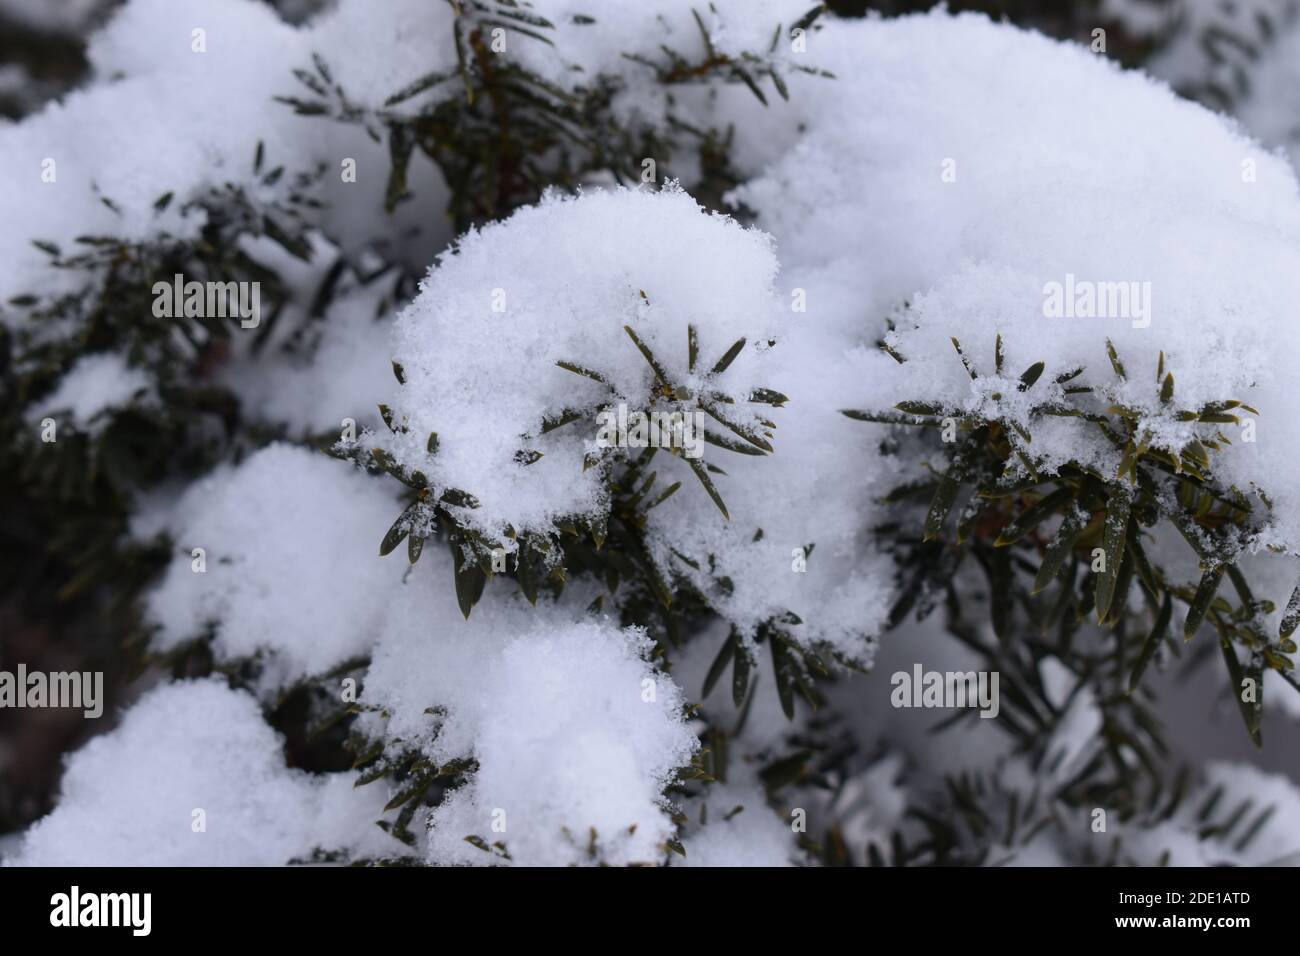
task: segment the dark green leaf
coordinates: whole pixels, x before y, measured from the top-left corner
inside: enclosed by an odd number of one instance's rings
[[[390,96],[384,103],[384,107],[390,107],[428,90],[450,78],[454,74],[450,72],[438,71],[427,74]]]
[[[957,452],[935,491],[923,527],[923,540],[932,540],[938,537],[947,516],[956,500],[967,465],[967,460],[974,450],[984,439],[984,430],[980,429],[969,437],[966,442]]]
[[[699,459],[687,458],[685,460],[692,471],[702,484],[706,492],[721,512],[725,519],[729,520],[729,513],[720,495],[714,486],[706,468],[701,464]]]
[[[776,407],[780,407],[790,400],[787,396],[774,390],[760,387],[752,390],[748,397],[748,401],[772,405]]]
[[[1281,638],[1289,638],[1300,624],[1300,585],[1293,590],[1286,606],[1280,623],[1279,634]]]
[[[1045,590],[1058,575],[1065,561],[1071,553],[1075,544],[1088,520],[1088,513],[1081,508],[1077,507],[1066,513],[1061,525],[1049,546],[1035,580],[1032,591],[1035,595]]]
[[[1041,361],[1035,363],[1025,370],[1020,377],[1019,390],[1024,391],[1032,387],[1040,377],[1045,367],[1045,363]]]
[[[932,403],[916,401],[903,401],[896,404],[895,408],[906,413],[911,414],[925,416],[938,416],[944,413],[943,406],[937,403]]]
[[[951,337],[950,341],[957,352],[969,376],[972,380],[976,380],[978,375],[966,356],[959,342],[955,337]]]
[[[747,340],[742,337],[730,347],[718,361],[711,370],[710,375],[719,375],[729,367],[744,347]]]
[[[772,636],[769,640],[773,663],[773,669],[776,682],[779,700],[783,711],[788,720],[794,720],[794,704],[793,671],[795,666],[788,650],[781,641]]]
[[[1107,353],[1113,369],[1116,375],[1122,380],[1126,379],[1126,372],[1124,367],[1119,358],[1113,343],[1107,337],[1106,342]]]
[[[472,562],[466,567],[461,566],[464,559],[460,546],[454,537],[448,537],[453,559],[454,584],[459,608],[467,621],[473,608],[481,597],[486,584],[487,576],[477,564]]]
[[[591,379],[597,382],[608,386],[609,382],[600,374],[590,369],[562,360],[555,362],[557,366],[574,373]]]
[[[1075,492],[1071,487],[1061,487],[1041,499],[1023,512],[1003,529],[994,543],[996,547],[1005,547],[1017,541],[1072,499]]]
[[[1120,555],[1120,567],[1116,580],[1108,614],[1100,623],[1107,625],[1113,625],[1125,612],[1127,605],[1127,600],[1134,574],[1134,563],[1131,549],[1123,549]],[[1123,642],[1119,641],[1116,645],[1117,651],[1122,654]]]
[[[1173,602],[1172,595],[1166,594],[1157,616],[1153,629],[1142,647],[1130,678],[1128,689],[1130,694],[1136,690],[1147,667],[1168,632],[1172,613]]]
[[[401,513],[384,536],[379,549],[380,556],[385,556],[394,550],[408,534],[410,526],[410,508]]]
[[[805,767],[811,755],[808,750],[800,750],[788,756],[775,761],[760,770],[760,777],[768,791],[774,791],[797,780],[803,775]]]
[[[658,361],[648,347],[641,340],[630,326],[625,325],[624,329],[648,363],[661,383],[665,386],[671,388],[672,386],[666,371]]]
[[[1225,572],[1225,566],[1220,564],[1204,572],[1189,608],[1183,631],[1185,640],[1191,640],[1203,621],[1216,594],[1221,580]]]
[[[1131,492],[1123,486],[1112,486],[1104,521],[1102,546],[1105,559],[1104,571],[1098,572],[1095,594],[1099,623],[1108,619],[1123,556],[1132,501]]]
[[[728,664],[733,660],[735,652],[734,646],[735,642],[734,632],[724,641],[707,674],[702,688],[701,699],[707,698],[715,685],[725,671]]]
[[[1256,705],[1245,701],[1243,697],[1243,672],[1232,644],[1226,636],[1221,634],[1218,639],[1228,672],[1233,694],[1236,700],[1248,733],[1256,747],[1262,747],[1262,738],[1258,722],[1258,714],[1255,709]],[[1262,703],[1262,679],[1256,679],[1255,692],[1257,702]]]
[[[733,703],[738,707],[743,703],[749,686],[750,662],[749,651],[739,639],[732,640],[733,660],[734,664],[733,669],[732,691]]]
[[[447,488],[440,497],[440,501],[444,502],[453,506],[473,509],[477,509],[480,505],[477,499],[472,495],[459,489]]]
[[[718,408],[711,403],[701,400],[700,407],[716,421],[727,428],[739,437],[763,452],[770,453],[774,450],[772,445],[754,429],[748,426],[743,426],[731,421],[724,416]]]

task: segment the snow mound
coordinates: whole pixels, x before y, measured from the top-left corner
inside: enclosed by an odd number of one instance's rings
[[[382,809],[374,804],[377,795],[353,790],[349,776],[318,778],[285,767],[280,737],[264,722],[254,698],[213,679],[162,685],[140,699],[115,730],[90,742],[69,759],[58,808],[27,831],[15,864],[35,866],[280,866],[317,848],[378,848],[377,829],[366,822]]]

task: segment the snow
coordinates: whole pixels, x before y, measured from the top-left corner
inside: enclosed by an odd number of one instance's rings
[[[1300,205],[1293,170],[1207,110],[1176,98],[1168,89],[1076,47],[992,24],[981,17],[937,14],[844,24],[818,35],[819,62],[835,72],[843,92],[834,98],[807,98],[806,135],[774,167],[734,192],[776,239],[785,269],[820,268],[819,286],[809,288],[809,319],[847,325],[849,317],[834,312],[851,304],[853,316],[885,317],[910,300],[888,342],[908,360],[902,365],[867,344],[881,331],[878,318],[860,330],[854,360],[863,384],[860,407],[888,409],[903,397],[937,401],[957,411],[987,406],[949,343],[959,338],[982,376],[990,375],[994,337],[1002,334],[1009,377],[1042,360],[1047,368],[1034,394],[1002,391],[1007,418],[1022,416],[1027,398],[1050,396],[1054,376],[1084,364],[1084,379],[1138,405],[1156,437],[1163,435],[1155,376],[1159,351],[1174,374],[1178,409],[1234,398],[1261,410],[1257,443],[1235,442],[1213,462],[1218,477],[1249,492],[1255,479],[1273,499],[1276,533],[1289,549],[1300,543],[1300,504],[1288,479],[1300,439],[1290,407],[1288,358],[1300,347],[1292,312],[1300,291]],[[1150,282],[1152,309],[1144,326],[1141,317],[1047,318],[1043,288],[1068,276],[1095,282]],[[1106,442],[1093,427],[1072,420],[1035,430],[1031,454],[1048,472],[1066,460],[1101,461]],[[1104,349],[1109,337],[1134,381],[1118,389]],[[955,160],[956,181],[944,181],[944,160]],[[832,283],[857,295],[826,295]]]
[[[185,202],[229,181],[241,185],[263,200],[286,196],[291,176],[270,187],[255,181],[251,164],[258,141],[263,142],[268,170],[283,163],[300,172],[325,164],[328,184],[337,180],[341,160],[358,159],[357,188],[325,187],[339,213],[324,212],[323,224],[347,235],[378,236],[385,218],[379,208],[387,178],[387,159],[361,127],[298,116],[273,96],[315,97],[292,76],[295,68],[315,75],[317,55],[352,107],[373,114],[394,94],[431,73],[456,72],[452,5],[421,0],[394,0],[379,7],[361,0],[343,0],[299,28],[282,21],[269,5],[248,0],[128,0],[91,39],[86,53],[99,81],[15,125],[0,128],[0,153],[6,160],[0,201],[12,225],[0,239],[0,300],[47,287],[54,281],[29,239],[38,237],[72,249],[76,235],[114,235],[137,240],[160,234],[194,235],[202,216],[180,211]],[[536,8],[556,24],[554,46],[517,34],[507,36],[506,56],[566,89],[579,90],[600,76],[647,79],[653,71],[622,56],[626,52],[661,58],[660,42],[680,37],[686,49],[703,57],[704,46],[689,3],[680,0],[664,10],[641,9],[587,25],[571,22],[584,5],[558,0]],[[753,47],[765,52],[777,23],[791,23],[805,12],[802,0],[766,0],[761,6],[730,0],[705,16],[717,50],[730,56]],[[411,186],[425,215],[397,214],[402,227],[429,223],[428,212],[445,206],[445,184],[425,159],[416,158]],[[399,106],[406,112],[464,94],[458,76]],[[632,103],[623,108],[661,126],[667,108],[658,92],[655,105]],[[177,199],[160,215],[152,204],[168,191]],[[42,182],[42,162],[55,159],[56,180]],[[576,63],[560,56],[559,48],[583,51]],[[120,209],[115,213],[99,201],[102,194]],[[353,214],[361,210],[369,213],[360,224]]]
[[[269,692],[362,655],[378,639],[387,599],[400,578],[402,566],[377,556],[379,542],[401,507],[390,485],[368,477],[314,451],[276,443],[258,452],[238,467],[225,466],[189,488],[177,504],[168,528],[176,550],[163,578],[147,599],[148,618],[159,627],[154,646],[166,650],[203,635],[209,625],[214,633],[214,651],[226,660],[264,654],[262,687]],[[202,547],[206,570],[196,574],[193,550]]]
[[[284,325],[306,329],[291,349],[267,349],[257,354],[242,355],[222,370],[221,379],[239,397],[244,411],[265,421],[286,426],[291,437],[329,433],[341,436],[346,418],[356,423],[358,430],[365,424],[379,425],[376,397],[384,395],[393,379],[389,342],[392,312],[380,310],[393,294],[393,278],[390,274],[365,285],[340,284],[337,297],[330,303],[320,321],[307,320],[301,325],[287,321]]]
[[[390,592],[386,615],[363,682],[361,702],[383,713],[382,721],[372,714],[362,715],[363,727],[382,734],[386,739],[419,748],[441,764],[464,756],[473,750],[484,706],[478,698],[483,668],[500,656],[509,642],[540,627],[544,633],[589,622],[584,610],[591,598],[579,582],[559,606],[540,598],[538,606],[529,605],[508,582],[490,582],[485,597],[468,620],[461,614],[451,584],[453,563],[448,549],[431,541],[399,592]],[[426,711],[435,704],[446,713],[436,718]],[[395,554],[384,560],[401,560]]]
[[[450,557],[439,549],[426,553],[411,580],[403,582],[404,561],[377,558],[374,540],[398,510],[383,485],[323,456],[285,445],[272,445],[240,466],[193,487],[175,511],[189,518],[173,530],[182,549],[150,603],[151,614],[164,625],[157,646],[170,647],[214,621],[214,650],[223,662],[261,654],[259,686],[268,691],[374,650],[359,699],[390,740],[404,740],[441,762],[472,755],[481,766],[471,785],[434,813],[429,859],[453,863],[490,861],[462,837],[491,833],[492,809],[507,808],[509,852],[517,862],[552,863],[575,853],[563,831],[584,836],[595,826],[606,861],[654,861],[673,831],[658,796],[674,770],[688,762],[698,743],[682,718],[683,696],[670,679],[644,662],[650,643],[642,632],[579,621],[581,604],[533,609],[517,599],[487,605],[465,622],[450,590]],[[206,541],[208,571],[194,575],[187,546]],[[439,719],[426,712],[437,703]]]
[[[591,87],[599,77],[622,88],[614,109],[624,115],[651,119],[667,106],[663,92],[647,81],[653,69],[642,60],[664,67],[671,66],[662,49],[666,45],[693,63],[703,62],[708,56],[702,26],[716,55],[739,59],[745,53],[768,54],[778,25],[787,30],[811,8],[804,0],[715,0],[708,4],[677,0],[651,5],[620,4],[615,11],[602,9],[584,0],[544,0],[533,7],[553,24],[556,30],[545,34],[553,40],[553,48],[524,38],[507,37],[509,53],[535,74],[565,89]],[[784,32],[772,55],[772,62],[780,64],[794,56]],[[595,23],[579,23],[574,17],[594,18]],[[766,92],[775,100],[774,89]]]
[[[111,418],[112,412],[135,402],[142,404],[156,404],[157,399],[152,390],[150,377],[144,370],[131,367],[123,355],[115,353],[97,353],[82,358],[61,378],[55,391],[38,402],[29,410],[28,418],[38,422],[51,415],[58,424],[62,412],[70,413],[72,424],[78,429],[93,435],[102,431]]]
[[[78,274],[50,275],[45,254],[31,247],[31,238],[47,239],[68,252],[79,235],[111,235],[139,241],[164,233],[192,237],[203,221],[202,212],[182,210],[186,202],[228,182],[244,187],[253,197],[267,202],[286,197],[295,173],[310,171],[320,162],[327,168],[325,195],[351,215],[346,219],[326,208],[322,221],[368,240],[392,227],[381,210],[388,160],[361,128],[296,116],[272,97],[302,94],[292,69],[313,69],[311,54],[366,53],[358,62],[382,65],[376,73],[347,77],[375,97],[391,83],[412,81],[420,64],[410,47],[405,58],[387,55],[394,35],[408,36],[446,5],[408,2],[387,5],[383,29],[352,30],[351,22],[373,12],[372,5],[346,0],[316,23],[298,29],[283,22],[269,5],[245,0],[129,0],[89,42],[87,55],[99,81],[15,125],[0,128],[0,148],[5,170],[0,198],[10,225],[0,237],[0,299],[69,287]],[[411,186],[425,211],[445,205],[445,186],[427,163],[416,163]],[[281,164],[291,173],[268,187],[254,174],[253,161],[259,141],[265,150],[262,175]],[[340,163],[347,156],[359,160],[356,184],[341,184]],[[154,202],[169,191],[176,198],[160,214]],[[45,159],[55,160],[53,182],[42,181]],[[194,29],[204,30],[204,52],[195,52]],[[396,220],[409,228],[417,219],[405,213]],[[117,212],[100,203],[101,195],[111,200]],[[362,207],[370,214],[355,221]]]
[[[754,429],[768,413],[776,423],[772,456],[748,456],[708,446],[703,458],[727,472],[712,479],[728,509],[728,521],[685,465],[662,455],[653,463],[661,488],[680,480],[682,491],[650,512],[649,532],[661,564],[693,579],[745,633],[787,609],[812,621],[808,640],[827,640],[858,659],[870,657],[861,637],[883,618],[887,570],[857,538],[860,530],[841,521],[846,497],[866,513],[883,486],[856,480],[870,465],[872,450],[863,431],[837,413],[850,400],[854,374],[772,291],[777,268],[768,237],[701,209],[684,192],[671,188],[661,192],[622,190],[589,192],[576,199],[555,197],[463,238],[431,271],[414,303],[397,318],[394,351],[407,379],[389,403],[406,431],[366,436],[408,468],[426,474],[436,494],[453,487],[473,494],[480,507],[461,512],[462,521],[509,546],[505,530],[547,532],[564,517],[604,518],[609,514],[607,466],[582,467],[597,435],[595,409],[607,401],[633,409],[699,407],[655,399],[656,374],[623,327],[629,326],[669,376],[691,394],[719,390],[733,400],[724,413],[743,427]],[[757,387],[800,393],[788,410],[745,401]],[[672,555],[671,548],[707,569],[709,554],[717,557],[716,578],[731,577],[734,590],[719,591],[709,574]],[[748,344],[721,376],[704,375],[731,345],[744,338]],[[568,409],[583,413],[579,420],[543,435],[540,424]],[[694,372],[688,366],[688,326],[697,330],[700,360]],[[602,375],[605,385],[556,366],[571,362]],[[811,545],[821,550],[796,572],[794,551]],[[544,456],[528,466],[515,461],[525,447]],[[437,451],[428,453],[428,435],[438,433]]]
[[[416,201],[383,214],[387,153],[358,126],[296,116],[273,96],[304,94],[291,72],[324,63],[348,100],[372,118],[391,94],[430,72],[455,70],[450,4],[344,0],[298,27],[252,0],[129,0],[89,43],[94,82],[20,123],[1,127],[0,297],[73,288],[31,239],[74,247],[76,235],[194,236],[203,219],[183,203],[229,181],[266,204],[285,200],[288,186],[259,183],[251,164],[259,140],[271,166],[325,167],[308,265],[250,238],[241,247],[284,277],[293,298],[265,349],[238,337],[216,379],[234,392],[257,436],[200,481],[154,488],[136,502],[135,537],[166,533],[173,557],[144,602],[155,651],[209,637],[218,666],[252,663],[251,693],[209,680],[161,684],[70,759],[59,807],[25,835],[17,863],[275,865],[322,848],[377,855],[403,853],[376,826],[393,786],[290,770],[259,708],[293,685],[355,660],[363,675],[355,729],[393,755],[415,751],[438,765],[471,758],[478,768],[413,821],[419,855],[432,864],[775,866],[804,860],[788,812],[806,808],[814,836],[836,826],[856,857],[912,824],[905,811],[956,773],[986,773],[1006,795],[1055,791],[1094,755],[1102,716],[1097,694],[1053,656],[1038,671],[1059,718],[1036,763],[992,720],[933,735],[947,716],[889,707],[891,670],[978,670],[984,662],[930,619],[882,637],[895,571],[874,530],[891,515],[880,496],[927,465],[907,447],[882,451],[892,433],[839,414],[915,399],[1032,428],[1028,452],[1047,473],[1073,461],[1114,473],[1119,456],[1089,422],[1033,416],[1041,402],[1067,400],[1055,376],[1083,365],[1095,407],[1136,407],[1152,445],[1175,451],[1216,429],[1179,420],[1176,411],[1234,398],[1258,408],[1258,442],[1239,435],[1212,459],[1215,477],[1275,503],[1241,565],[1279,612],[1294,585],[1300,542],[1292,357],[1300,352],[1300,204],[1294,167],[1275,147],[1294,147],[1295,29],[1268,50],[1241,109],[1242,128],[1078,47],[946,11],[894,20],[828,21],[798,54],[780,34],[769,62],[792,90],[765,109],[742,84],[660,87],[630,53],[661,62],[663,41],[697,59],[708,53],[689,2],[629,7],[584,24],[579,0],[537,2],[557,45],[510,32],[505,56],[570,93],[610,86],[615,116],[639,129],[677,118],[736,131],[734,218],[708,211],[681,185],[557,193],[447,244],[446,185],[426,158],[412,160]],[[340,434],[345,418],[433,488],[471,493],[478,507],[449,506],[463,525],[512,550],[519,535],[555,536],[558,520],[611,516],[610,482],[640,450],[598,447],[599,409],[698,411],[702,399],[771,452],[753,455],[704,446],[725,515],[681,456],[655,454],[656,490],[680,481],[680,491],[644,514],[646,546],[664,575],[693,587],[713,611],[664,662],[626,594],[574,573],[562,597],[527,603],[509,581],[492,580],[468,621],[456,602],[449,548],[433,538],[417,566],[377,546],[406,501],[401,486],[285,440],[252,450],[267,432],[296,440]],[[1203,842],[1187,807],[1163,823],[1118,824],[1102,840],[1058,826],[990,855],[1022,866],[1103,858],[1113,837],[1140,863],[1268,863],[1297,852],[1296,785],[1243,764],[1209,763],[1193,796],[1217,786],[1279,807],[1249,848]],[[86,355],[23,415],[62,417],[93,434],[120,407],[157,401],[153,380],[117,351]],[[829,688],[831,717],[782,714],[760,628],[776,619],[802,649],[829,649],[876,672]],[[700,749],[700,731],[741,720],[724,680],[704,698],[703,676],[732,629],[756,652],[754,701],[732,739],[729,777],[671,793],[665,792]],[[700,15],[716,52],[766,54],[775,29],[805,14],[807,0],[718,0]],[[834,723],[857,750],[828,790],[799,783],[769,795],[756,770]],[[1124,315],[1052,315],[1044,302],[1053,284],[1136,282],[1137,306]],[[1181,580],[1199,574],[1184,545],[1159,534],[1149,552]],[[391,265],[429,269],[413,301],[400,304],[399,268],[360,280],[376,253]],[[463,96],[457,75],[396,107],[413,113]],[[335,263],[345,267],[338,295],[319,318],[307,314],[312,293]],[[1295,699],[1270,679],[1265,701],[1294,715]],[[1159,401],[1159,362],[1175,379],[1173,408]],[[1024,391],[1017,377],[1037,360],[1047,371]],[[358,183],[336,179],[343,159],[358,159]],[[1105,353],[1109,338],[1129,373],[1117,378]],[[715,375],[712,364],[743,338],[734,362]],[[979,376],[972,382],[950,341],[956,337]],[[40,182],[44,157],[58,159],[57,181]],[[189,830],[193,808],[207,810],[207,833]],[[392,407],[395,433],[375,418],[379,402]],[[568,411],[578,418],[543,434],[543,423]],[[759,388],[789,396],[773,404],[751,400]],[[194,53],[192,29],[203,28],[208,52]],[[640,342],[678,392],[663,388]],[[1082,811],[1053,799],[1062,821]],[[709,430],[745,444],[710,417]]]
[[[1297,827],[1297,815],[1300,811],[1300,792],[1293,783],[1280,775],[1268,773],[1246,764],[1215,761],[1207,764],[1202,784],[1186,798],[1172,820],[1150,828],[1126,827],[1122,838],[1139,865],[1157,865],[1167,852],[1170,866],[1263,866],[1294,865],[1300,857],[1300,831]],[[1217,789],[1222,790],[1209,819],[1220,824],[1247,801],[1247,808],[1241,820],[1225,839],[1199,840],[1196,833],[1207,824],[1199,815]],[[1238,844],[1270,805],[1274,809],[1244,847]]]
[[[116,729],[91,741],[69,759],[58,807],[29,830],[12,864],[34,866],[279,866],[294,858],[309,856],[314,848],[378,851],[388,838],[366,821],[380,812],[375,793],[353,789],[347,777],[318,778],[285,767],[280,738],[263,720],[254,698],[212,679],[161,685],[136,702]]]
[[[883,853],[889,845],[891,834],[902,827],[907,807],[907,792],[900,780],[903,773],[903,760],[900,754],[894,753],[883,758],[875,764],[847,779],[836,793],[829,810],[841,828],[846,843],[856,849],[874,845]]]
[[[138,239],[164,229],[180,235],[192,235],[198,220],[181,216],[180,205],[218,177],[232,175],[235,167],[248,176],[259,131],[274,134],[267,92],[283,69],[284,48],[293,33],[267,6],[246,0],[218,4],[137,2],[126,5],[92,41],[87,54],[94,68],[108,78],[124,72],[124,78],[76,91],[23,122],[0,130],[0,151],[7,167],[0,201],[12,226],[0,238],[0,299],[31,291],[34,281],[49,282],[44,255],[29,245],[35,236],[70,250],[75,236],[109,234]],[[191,24],[201,17],[212,34],[212,46],[205,55],[191,52]],[[287,156],[293,141],[282,133],[267,142],[271,158]],[[156,216],[152,203],[169,190],[180,200]],[[42,163],[47,158],[56,162],[54,182],[42,182]],[[111,199],[121,212],[117,214],[98,201],[101,194]],[[290,120],[280,127],[287,132],[297,121]],[[165,5],[173,15],[159,16]]]
[[[475,712],[478,730],[474,753],[480,766],[469,784],[455,791],[430,815],[429,862],[472,864],[498,863],[501,858],[464,841],[466,836],[477,835],[487,843],[503,842],[512,862],[523,866],[602,862],[616,864],[659,862],[674,829],[659,796],[676,769],[685,765],[699,743],[681,718],[682,697],[673,682],[644,663],[649,642],[634,629],[621,633],[590,624],[526,634],[507,644],[498,657],[482,663]]]
[[[429,3],[424,0],[388,0],[381,6],[356,0],[344,0],[309,23],[303,30],[303,46],[320,55],[327,63],[332,77],[353,104],[377,109],[390,96],[431,72],[451,72],[457,65],[450,32],[454,17],[451,3]],[[449,93],[462,91],[448,83]],[[294,95],[302,95],[305,91],[299,88]]]
[[[730,780],[711,787],[699,803],[706,807],[705,822],[686,827],[681,842],[686,856],[674,856],[671,861],[672,866],[701,867],[758,867],[789,866],[797,856],[794,833],[788,817],[785,821],[767,805],[766,797],[759,782],[752,776],[747,780]],[[695,820],[699,820],[701,810],[694,805],[689,808]]]
[[[760,384],[769,354],[759,343],[780,333],[779,307],[770,290],[777,267],[769,239],[722,216],[707,213],[683,192],[618,191],[589,193],[576,200],[555,195],[503,222],[466,235],[430,270],[415,301],[397,319],[393,351],[407,378],[390,403],[407,432],[375,439],[407,467],[426,473],[436,492],[455,487],[475,495],[481,506],[463,515],[467,524],[491,535],[502,535],[509,524],[519,531],[547,530],[557,517],[606,514],[603,467],[583,472],[583,455],[595,449],[597,404],[614,399],[634,410],[649,410],[656,375],[623,326],[630,326],[678,384],[702,387],[706,371],[740,337],[754,343],[711,385],[741,403]],[[543,420],[570,408],[584,412],[584,419],[542,436]],[[693,374],[687,368],[688,325],[698,328],[701,367]],[[577,364],[605,376],[607,386],[556,366],[559,361]],[[545,457],[527,467],[514,461],[521,448],[539,450]],[[736,415],[741,424],[752,424],[754,414],[740,405]],[[426,451],[429,433],[439,433],[437,454]],[[675,479],[695,480],[684,467],[671,469]]]

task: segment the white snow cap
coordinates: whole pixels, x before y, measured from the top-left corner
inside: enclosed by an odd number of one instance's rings
[[[175,508],[170,527],[177,551],[161,582],[146,600],[149,618],[161,627],[154,644],[165,650],[202,635],[206,625],[215,628],[215,652],[223,659],[264,655],[263,687],[269,690],[324,671],[366,652],[380,636],[383,617],[406,563],[381,559],[376,552],[383,533],[400,511],[394,483],[375,480],[318,452],[278,443],[258,452],[238,467],[225,466],[188,489]]]
[[[655,373],[624,326],[631,327],[678,385],[704,385],[706,371],[741,337],[751,344],[709,386],[736,401],[735,418],[752,425],[756,414],[745,401],[769,364],[764,343],[779,333],[778,307],[771,291],[777,267],[769,238],[722,215],[708,213],[682,191],[671,187],[662,192],[619,190],[566,198],[556,194],[504,221],[467,234],[430,272],[414,302],[398,317],[393,351],[407,378],[391,403],[407,432],[379,438],[405,466],[424,472],[437,493],[450,486],[474,494],[481,507],[463,512],[464,522],[488,534],[549,529],[556,518],[606,513],[602,469],[583,470],[584,454],[594,449],[600,426],[591,412],[602,401],[626,404],[630,411],[648,411],[654,402]],[[543,421],[572,408],[587,411],[583,418],[543,435]],[[698,330],[700,365],[688,372],[688,325]],[[563,360],[603,375],[608,386],[556,365]],[[540,451],[544,457],[528,466],[514,460],[522,450]],[[696,481],[681,462],[670,480]],[[437,453],[427,453],[428,437],[438,433]]]
[[[904,399],[937,400],[958,411],[988,406],[990,392],[1000,390],[1008,417],[1021,415],[1013,379],[1037,360],[1047,363],[1038,391],[1051,390],[1053,377],[1084,364],[1083,383],[1111,387],[1115,398],[1142,409],[1156,445],[1187,439],[1160,409],[1156,371],[1160,351],[1174,376],[1177,410],[1235,398],[1260,410],[1254,443],[1235,425],[1222,428],[1233,445],[1211,459],[1215,475],[1249,493],[1256,482],[1276,503],[1277,538],[1291,549],[1300,546],[1300,492],[1293,480],[1300,429],[1293,407],[1291,356],[1300,353],[1300,198],[1293,170],[1217,116],[1137,73],[1123,71],[1085,49],[992,23],[980,16],[950,16],[941,11],[901,19],[837,23],[814,38],[819,63],[838,74],[836,95],[814,96],[809,80],[799,87],[808,132],[771,170],[734,193],[776,238],[783,265],[792,271],[818,270],[808,290],[809,320],[847,327],[856,318],[863,405],[885,410]],[[1072,456],[1114,469],[1116,457],[1096,427],[1075,418],[1035,425],[1032,451],[1048,470]],[[1093,315],[1051,316],[1049,290],[1076,289],[1075,302],[1086,301],[1085,286],[1098,294]],[[994,338],[1001,333],[1012,387],[991,378]],[[900,365],[873,346],[891,312],[899,327],[885,339],[907,362]],[[958,338],[986,380],[972,384],[949,341]],[[1119,388],[1104,348],[1111,338],[1131,380]],[[1110,283],[1127,294],[1129,307],[1104,314]]]
[[[491,844],[503,843],[511,861],[521,865],[563,865],[571,863],[653,863],[662,859],[674,830],[661,794],[676,769],[686,765],[699,744],[682,717],[682,694],[670,678],[655,671],[644,659],[650,645],[642,632],[586,624],[559,628],[541,627],[508,643],[499,654],[481,663],[472,681],[477,693],[468,703],[470,719],[478,725],[473,752],[479,767],[469,783],[453,793],[431,814],[428,849],[430,863],[491,864],[506,860]],[[468,836],[479,837],[489,850],[465,841]]]
[[[661,453],[649,467],[659,481],[648,497],[678,481],[682,490],[650,511],[650,541],[660,565],[691,579],[744,634],[787,610],[809,623],[793,631],[800,642],[827,641],[860,661],[871,655],[862,637],[876,630],[887,608],[889,569],[861,540],[861,527],[843,519],[846,507],[867,515],[885,486],[863,478],[875,459],[868,433],[837,413],[857,394],[856,369],[843,358],[840,340],[799,317],[772,290],[777,268],[770,237],[703,210],[679,188],[659,192],[622,190],[555,197],[464,237],[430,272],[417,299],[398,318],[393,350],[406,378],[390,403],[404,431],[366,437],[427,477],[436,495],[449,487],[470,493],[481,506],[458,511],[460,521],[508,544],[505,531],[548,531],[558,518],[607,516],[606,467],[583,468],[601,430],[594,409],[603,403],[635,413],[656,409],[698,412],[695,396],[722,393],[726,418],[758,435],[772,434],[771,455],[746,455],[707,444],[699,460],[724,470],[709,476],[729,510],[725,518],[684,461]],[[645,344],[673,386],[685,386],[687,401],[667,400],[638,342]],[[764,387],[792,395],[790,410],[749,400]],[[572,409],[582,413],[577,420],[544,434],[541,424]],[[745,444],[710,416],[702,419],[706,430],[741,446]],[[745,345],[724,372],[711,375],[715,363],[742,339]],[[695,328],[699,358],[690,369],[689,328]],[[593,371],[604,384],[560,366],[560,362]],[[520,451],[542,453],[529,465],[517,460]],[[428,453],[430,433],[438,434],[436,452]]]

